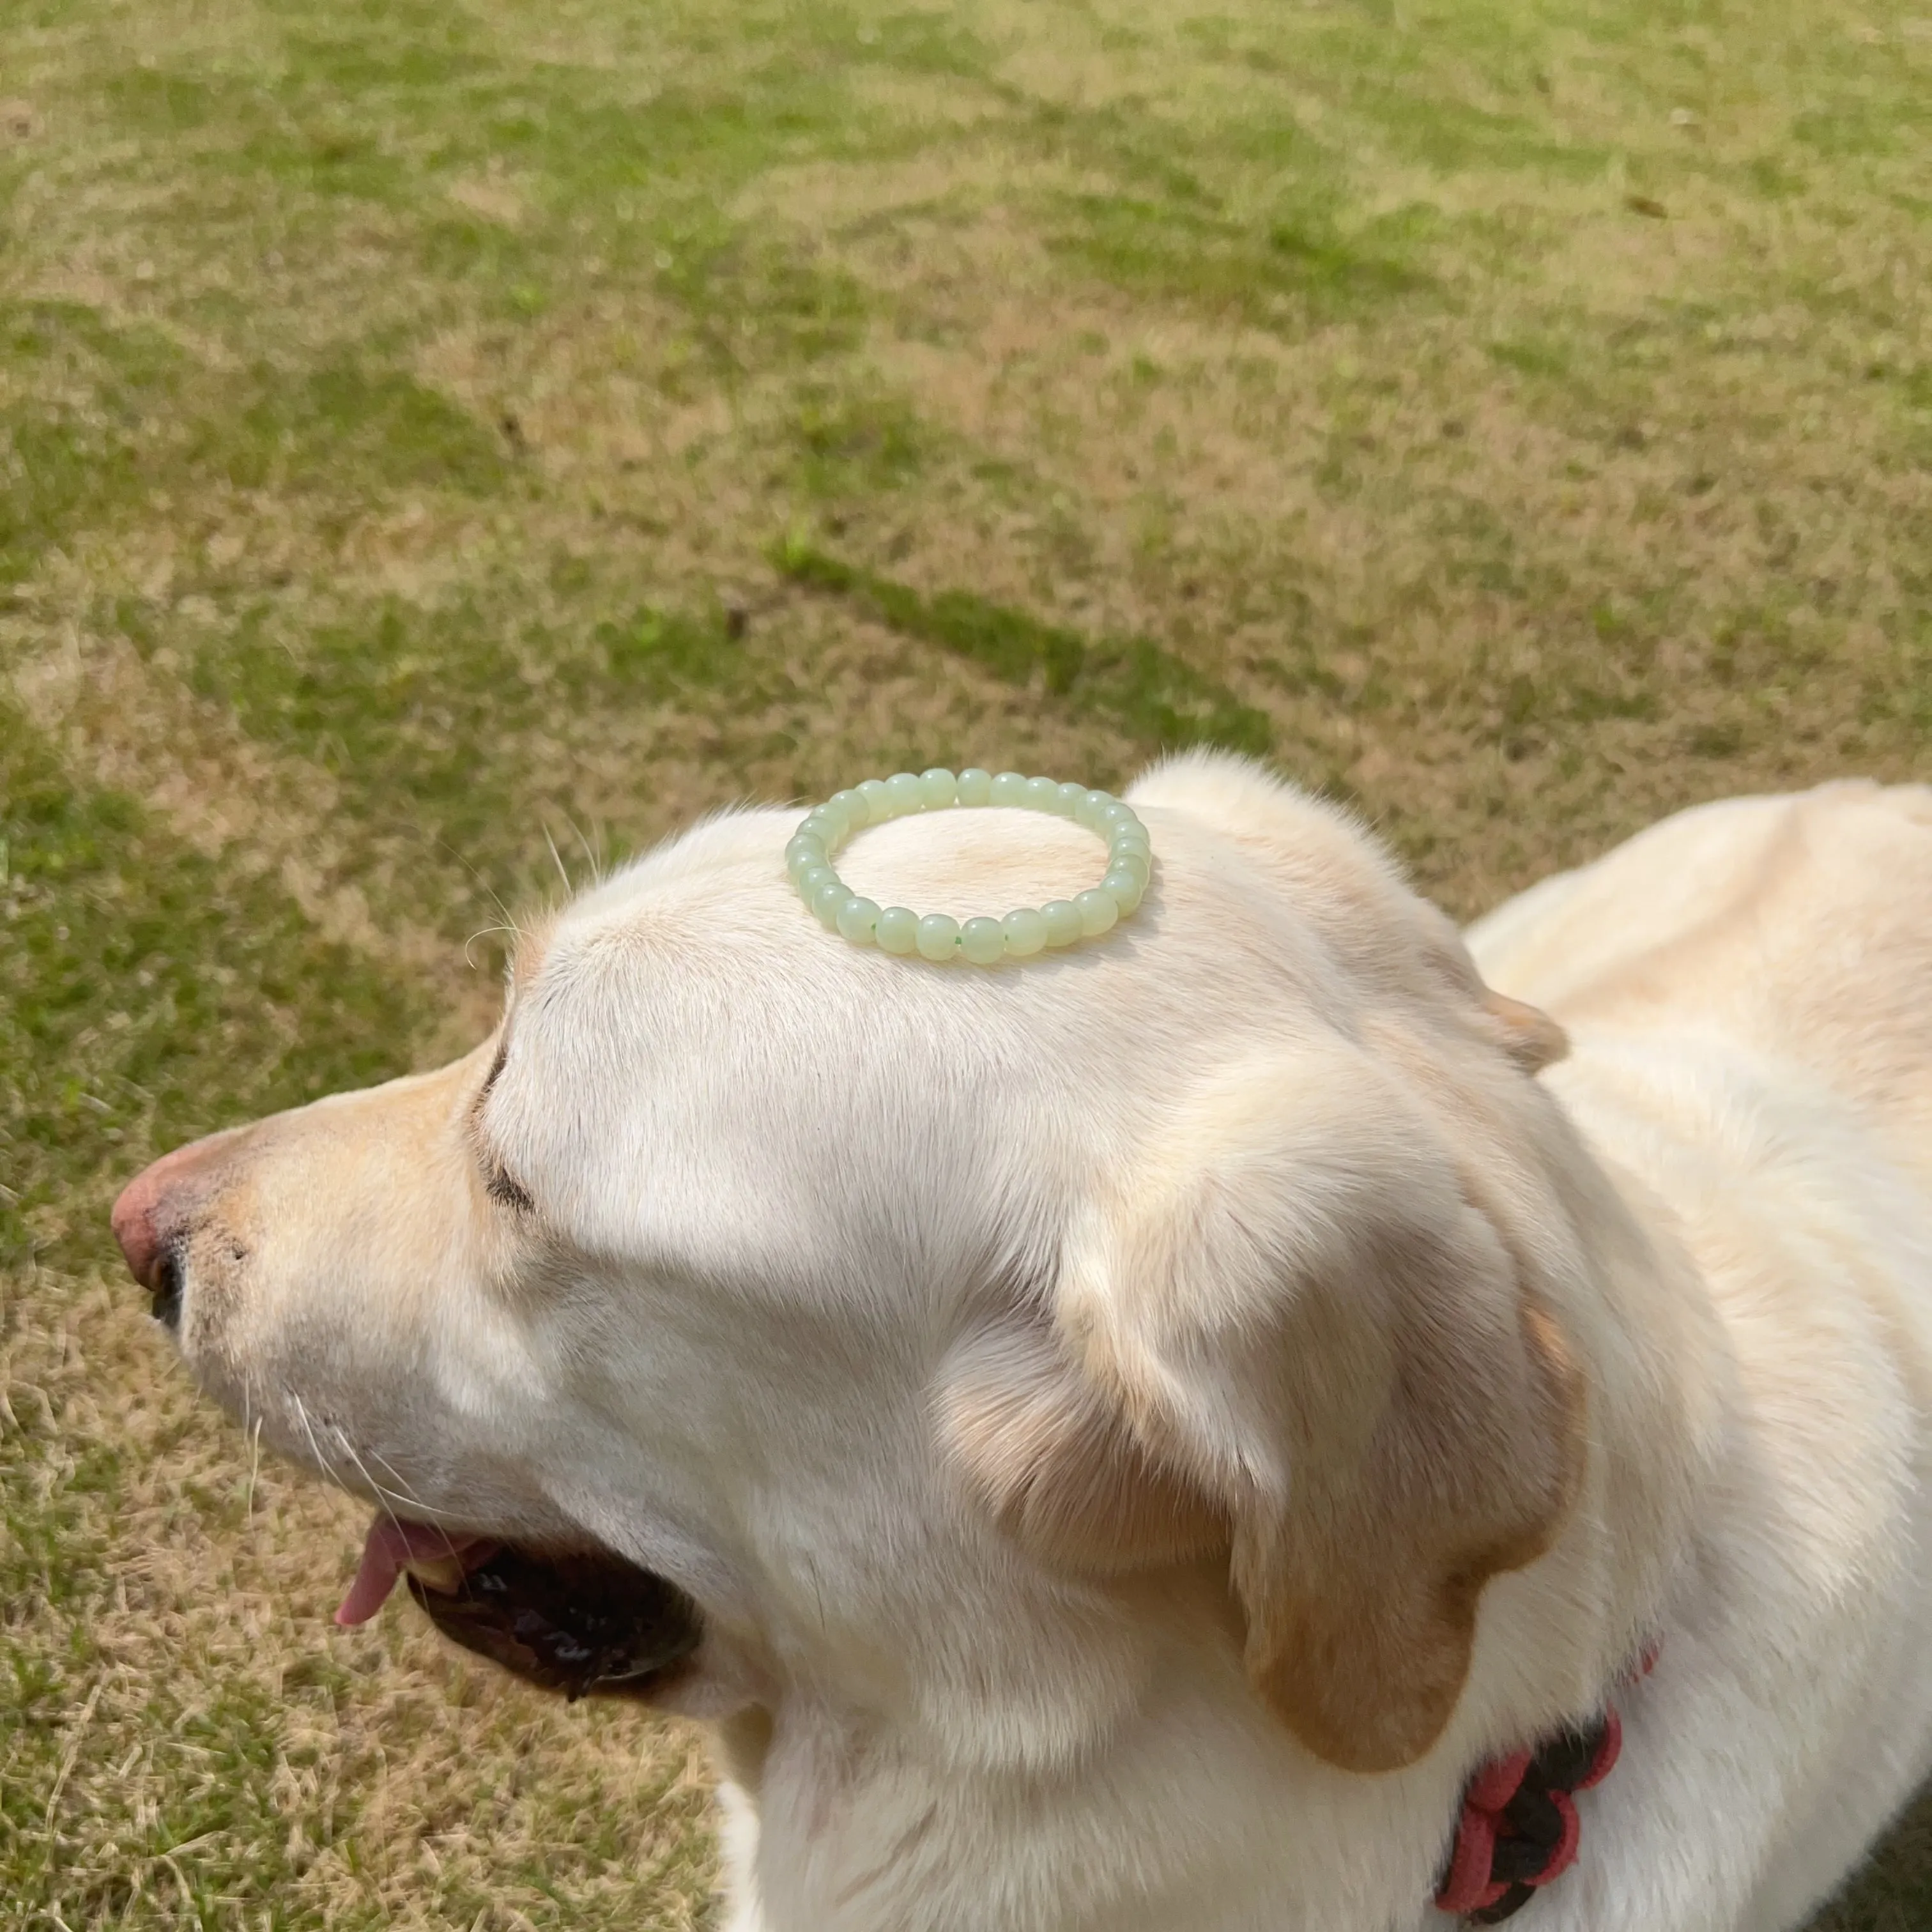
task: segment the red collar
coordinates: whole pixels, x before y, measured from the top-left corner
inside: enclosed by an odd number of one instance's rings
[[[1450,1857],[1434,1900],[1436,1908],[1479,1926],[1498,1924],[1508,1918],[1575,1862],[1581,1826],[1574,1797],[1600,1782],[1616,1765],[1622,1748],[1622,1728],[1616,1711],[1609,1706],[1592,1724],[1564,1729],[1531,1750],[1521,1750],[1485,1765],[1466,1785]],[[1648,1674],[1656,1658],[1653,1645],[1626,1676],[1628,1683]]]

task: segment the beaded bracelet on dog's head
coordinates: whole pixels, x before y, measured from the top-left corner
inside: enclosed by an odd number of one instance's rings
[[[842,790],[808,814],[785,849],[788,871],[802,898],[823,923],[855,944],[942,963],[958,958],[982,966],[1028,958],[1103,934],[1139,905],[1150,876],[1151,848],[1146,830],[1132,808],[1102,790],[1016,773],[933,768],[921,774],[904,772]],[[1070,819],[1103,837],[1109,846],[1107,868],[1099,884],[1070,898],[960,922],[944,914],[920,915],[902,906],[884,907],[851,892],[832,868],[831,856],[854,831],[892,818],[955,806],[1022,807]]]

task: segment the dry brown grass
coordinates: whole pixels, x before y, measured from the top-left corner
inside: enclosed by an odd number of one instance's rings
[[[57,1868],[36,1922],[82,1924],[338,1923],[511,1929],[557,1911],[673,1931],[700,1922],[710,1878],[700,1826],[705,1786],[699,1745],[682,1731],[592,1706],[568,1711],[450,1652],[414,1620],[391,1619],[368,1634],[334,1631],[327,1618],[362,1528],[361,1508],[260,1462],[196,1406],[122,1286],[39,1282],[34,1297],[56,1318],[19,1323],[0,1348],[0,1370],[20,1424],[51,1444],[40,1474],[50,1487],[71,1486],[92,1448],[112,1443],[128,1477],[63,1526],[67,1538],[111,1547],[112,1588],[79,1604],[10,1604],[9,1629],[48,1658],[85,1652],[86,1664],[60,1685],[59,1755],[14,1858],[44,1857]],[[264,1840],[238,1856],[232,1837]]]

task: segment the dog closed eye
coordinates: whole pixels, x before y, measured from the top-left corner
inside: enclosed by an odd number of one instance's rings
[[[507,1024],[488,1071],[470,1111],[468,1123],[471,1141],[484,1178],[485,1191],[494,1202],[519,1212],[532,1212],[536,1203],[528,1190],[512,1178],[487,1138],[482,1119],[484,1108],[507,1062],[508,1042]]]
[[[486,1171],[485,1190],[492,1200],[521,1213],[534,1210],[534,1200],[528,1191],[499,1165]]]

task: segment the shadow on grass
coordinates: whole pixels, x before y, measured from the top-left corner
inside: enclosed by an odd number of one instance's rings
[[[1090,638],[961,590],[947,590],[932,596],[836,558],[798,538],[788,538],[772,552],[776,566],[794,582],[855,600],[891,628],[968,658],[1006,683],[1025,687],[1038,680],[1048,693],[1106,714],[1133,735],[1165,749],[1209,745],[1261,756],[1271,749],[1272,733],[1266,716],[1150,640],[1137,638]]]

